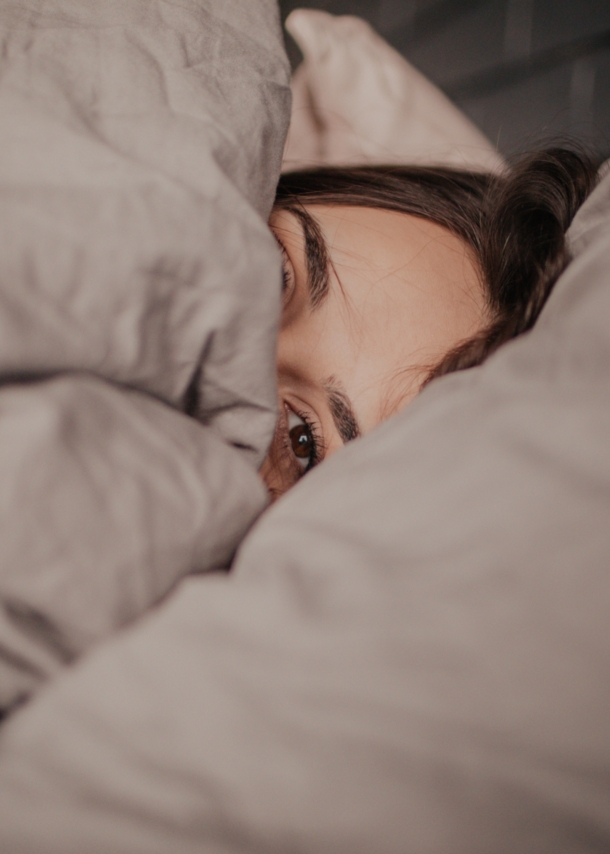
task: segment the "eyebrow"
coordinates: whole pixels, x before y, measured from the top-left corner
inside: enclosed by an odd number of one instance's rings
[[[294,206],[288,206],[283,209],[293,214],[298,220],[303,230],[305,259],[308,275],[309,298],[312,309],[319,308],[329,292],[329,276],[330,260],[327,248],[319,224],[307,211],[302,208]]]
[[[361,436],[361,430],[353,410],[353,406],[349,398],[339,383],[331,376],[324,383],[324,387],[326,394],[330,411],[337,430],[344,444]]]

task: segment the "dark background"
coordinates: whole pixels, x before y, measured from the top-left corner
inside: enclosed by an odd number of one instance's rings
[[[384,38],[449,95],[505,154],[512,155],[558,138],[580,139],[603,156],[610,156],[610,0],[298,0],[279,0],[284,17],[296,7],[319,8],[335,14],[353,14],[367,19]],[[299,61],[299,52],[293,42],[288,45],[293,66]]]

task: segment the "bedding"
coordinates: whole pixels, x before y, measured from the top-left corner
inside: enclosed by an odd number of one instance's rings
[[[0,742],[0,835],[3,851],[48,853],[287,852],[375,854],[601,854],[610,848],[609,609],[610,498],[608,372],[610,361],[610,180],[608,176],[578,213],[570,234],[576,258],[559,280],[534,330],[504,347],[481,367],[437,380],[407,409],[315,470],[262,517],[241,545],[232,575],[188,578],[158,611],[94,650],[5,725]]]
[[[0,710],[8,710],[31,695],[42,682],[93,643],[141,614],[187,572],[225,566],[241,537],[267,502],[256,472],[275,424],[274,340],[281,281],[278,252],[266,224],[279,171],[290,107],[289,72],[274,0],[180,0],[107,0],[91,3],[75,0],[11,0],[0,7],[0,214],[3,224],[0,245],[0,489],[2,505],[0,570]]]
[[[334,16],[319,10],[297,9],[287,18],[286,26],[305,58],[294,74],[292,116],[283,165],[284,171],[321,165],[360,165],[368,163],[407,163],[423,165],[450,165],[477,170],[500,171],[504,168],[503,158],[492,143],[444,94],[386,42],[363,20],[353,16]]]
[[[19,852],[255,852],[450,852],[454,854],[568,854],[606,851],[610,845],[608,639],[610,473],[607,454],[610,287],[610,180],[608,176],[581,209],[569,233],[576,258],[559,281],[536,327],[476,369],[435,380],[409,408],[314,471],[258,521],[239,551],[232,576],[190,577],[158,610],[89,653],[4,726],[0,743],[0,838],[4,850]]]
[[[575,260],[561,277],[535,328],[476,369],[435,380],[409,408],[314,471],[257,521],[240,546],[232,573],[199,575],[183,580],[160,606],[96,645],[86,638],[79,661],[58,671],[0,730],[0,849],[13,854],[151,854],[309,852],[313,854],[600,854],[610,849],[610,714],[608,621],[610,602],[608,571],[610,501],[608,371],[610,360],[610,180],[608,176],[581,209],[569,232]],[[28,437],[34,452],[23,452],[33,473],[59,444],[72,482],[88,483],[92,512],[82,506],[83,520],[90,525],[97,496],[124,544],[130,537],[131,500],[143,521],[132,592],[155,582],[158,595],[170,555],[198,539],[196,564],[222,564],[237,535],[215,546],[215,532],[235,516],[218,505],[237,493],[256,506],[252,450],[238,451],[225,422],[203,427],[141,387],[95,369],[6,389],[14,435]],[[56,506],[66,509],[62,538],[72,547],[82,489],[67,485]],[[103,523],[83,555],[106,548]],[[201,526],[210,507],[219,509],[209,537]],[[166,544],[165,558],[153,544],[145,554],[151,530]],[[230,23],[240,17],[223,4],[217,15]],[[142,445],[156,449],[140,456],[136,476],[130,465]],[[236,487],[220,488],[232,465]],[[175,474],[167,481],[154,471],[158,465]],[[117,503],[106,502],[109,484],[116,488]],[[31,422],[26,416],[34,406],[44,414]],[[14,476],[11,495],[28,480]],[[163,7],[179,15],[185,4]],[[56,530],[46,510],[38,516]],[[46,492],[59,487],[53,475]]]
[[[93,5],[75,0],[32,1],[3,3],[0,22],[4,50],[0,97],[2,217],[2,327],[0,365],[3,376],[48,374],[60,370],[84,370],[145,391],[180,408],[193,394],[199,401],[200,417],[232,442],[251,449],[258,459],[265,447],[274,410],[271,362],[278,293],[266,280],[275,276],[275,256],[265,222],[271,207],[286,128],[289,95],[286,64],[273,0],[243,4],[186,0],[178,4],[157,0],[107,0]]]

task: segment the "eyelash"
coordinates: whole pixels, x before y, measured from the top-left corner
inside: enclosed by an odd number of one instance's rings
[[[299,478],[308,472],[318,464],[324,458],[324,452],[323,441],[317,426],[306,414],[298,410],[294,407],[286,404],[287,408],[293,412],[304,424],[311,436],[312,450],[308,464],[304,469],[297,465],[300,470],[299,474]],[[287,427],[285,435],[285,441],[286,451],[290,454],[291,458],[296,459],[293,451],[287,417]]]
[[[289,281],[289,273],[284,262],[282,265],[282,292],[284,293],[288,290],[290,282]]]

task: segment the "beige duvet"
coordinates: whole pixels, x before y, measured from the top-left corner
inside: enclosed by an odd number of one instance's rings
[[[570,231],[575,260],[560,280],[534,331],[503,348],[481,368],[435,381],[408,409],[313,472],[257,522],[241,545],[231,574],[192,576],[132,627],[116,632],[187,570],[224,560],[264,501],[253,472],[254,451],[234,449],[226,440],[262,449],[271,411],[266,356],[254,358],[248,344],[216,350],[212,342],[270,335],[276,258],[252,204],[266,212],[285,126],[285,71],[271,2],[207,2],[32,3],[0,6],[24,45],[44,20],[60,35],[67,9],[95,9],[117,19],[129,11],[126,44],[139,44],[141,26],[153,20],[142,55],[164,56],[178,78],[154,76],[162,105],[182,79],[181,122],[206,113],[197,139],[217,139],[193,190],[186,165],[162,134],[152,148],[163,164],[147,163],[144,184],[115,183],[130,207],[121,229],[147,246],[200,257],[200,279],[191,284],[199,326],[176,309],[176,279],[135,292],[114,274],[86,294],[77,275],[63,279],[73,316],[101,319],[99,310],[78,312],[116,292],[115,305],[131,305],[132,293],[155,294],[153,315],[164,329],[200,330],[200,345],[173,361],[186,345],[182,338],[162,356],[127,346],[120,360],[109,343],[119,327],[94,331],[106,342],[84,376],[66,372],[46,384],[6,385],[0,393],[0,462],[3,468],[3,543],[17,543],[1,570],[5,648],[39,667],[27,682],[15,657],[4,667],[2,684],[33,691],[50,672],[57,675],[3,725],[0,737],[0,850],[9,854],[529,854],[601,854],[610,850],[610,453],[610,185],[607,178],[582,209]],[[236,75],[225,89],[214,76],[186,84],[189,55],[219,62],[220,47],[238,33],[242,42],[222,74]],[[201,425],[176,411],[194,366],[202,365]],[[14,610],[17,587],[30,571],[38,579],[42,618]],[[255,122],[243,136],[214,136],[227,117]],[[97,583],[90,600],[71,602],[83,572]],[[149,192],[168,221],[158,232],[150,225]],[[114,602],[113,621],[95,630],[96,607]],[[25,9],[65,10],[54,18],[18,16]],[[90,351],[85,345],[66,335],[65,353]],[[64,611],[73,622],[64,636],[53,632]],[[66,656],[61,637],[85,639]],[[224,190],[241,204],[224,213]],[[90,651],[69,668],[62,664],[84,648]],[[45,69],[65,56],[43,53]],[[183,27],[209,47],[197,51]]]

